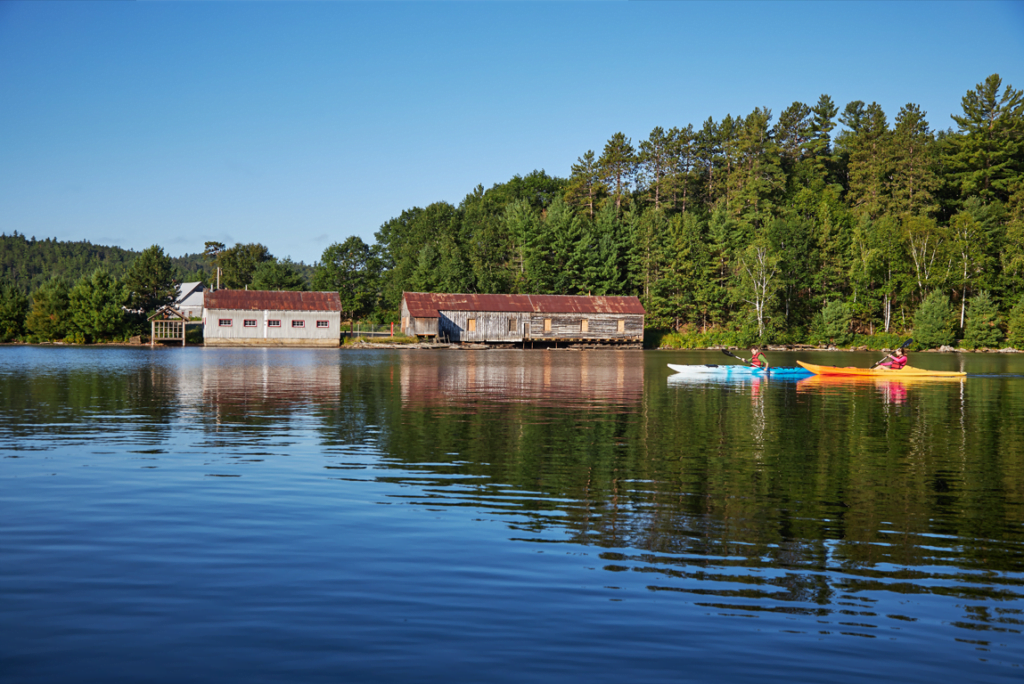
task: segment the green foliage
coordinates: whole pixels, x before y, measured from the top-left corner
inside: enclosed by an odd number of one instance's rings
[[[306,280],[294,262],[289,257],[283,260],[271,259],[260,263],[254,271],[251,289],[258,290],[281,291],[307,291],[308,287]]]
[[[80,278],[71,289],[68,296],[68,306],[69,316],[74,330],[82,333],[88,341],[94,342],[124,338],[127,332],[127,316],[124,307],[129,297],[122,285],[112,277],[108,271],[101,267],[95,270],[91,275]]]
[[[1004,200],[1009,196],[1011,188],[1024,169],[1024,93],[1009,86],[1002,90],[1002,80],[998,74],[992,74],[962,98],[963,115],[951,115],[959,128],[958,135],[949,137],[945,162],[951,183],[959,193],[961,200],[976,196],[987,202],[996,199]]]
[[[838,300],[833,300],[826,304],[820,313],[815,319],[812,329],[811,340],[817,343],[825,342],[836,345],[846,345],[853,337],[850,327],[853,315],[852,308],[845,302]]]
[[[386,321],[397,315],[403,291],[554,294],[637,295],[647,309],[647,323],[694,335],[729,331],[729,343],[791,342],[867,343],[917,326],[932,345],[950,341],[950,322],[966,329],[966,303],[983,290],[1000,302],[1016,301],[1024,289],[1024,95],[993,75],[967,94],[955,130],[933,132],[921,107],[907,102],[890,122],[880,105],[857,100],[841,108],[824,94],[811,106],[795,101],[775,121],[767,108],[693,124],[656,126],[636,146],[621,132],[611,136],[598,154],[583,152],[566,180],[536,170],[486,188],[479,184],[456,205],[444,202],[411,208],[382,225],[369,246],[356,236],[330,246],[316,267],[274,259],[264,245],[207,243],[203,254],[171,259],[173,277],[215,285],[218,266],[224,287],[300,288],[300,275],[316,289],[339,291],[346,314]],[[69,334],[59,300],[33,294],[51,274],[65,274],[70,283],[104,265],[113,278],[126,274],[134,308],[149,308],[161,299],[160,287],[145,288],[136,282],[158,270],[166,283],[167,258],[156,246],[141,254],[88,244],[29,240],[18,234],[0,237],[0,270],[34,301],[27,332],[41,340]],[[936,323],[926,315],[936,304],[922,305],[928,295],[951,297],[956,312]]]
[[[1024,350],[1024,296],[1021,296],[1011,310],[1008,320],[1008,327],[1007,342],[1014,348],[1020,350]]]
[[[982,291],[970,300],[967,310],[967,321],[961,346],[972,349],[987,347],[996,347],[1002,338],[1001,323],[998,308],[987,291]]]
[[[142,252],[131,264],[122,280],[128,294],[127,307],[134,311],[140,311],[144,315],[151,313],[160,307],[173,302],[178,294],[174,281],[174,269],[170,258],[165,255],[161,247],[153,245]]]
[[[313,288],[318,291],[337,291],[340,296],[344,315],[350,317],[358,317],[369,311],[376,304],[375,295],[378,288],[380,261],[376,252],[366,245],[360,238],[354,236],[349,238],[343,243],[335,243],[326,248],[320,261],[316,266],[313,281]]]
[[[7,342],[21,337],[25,331],[25,322],[28,312],[28,297],[8,279],[0,276],[0,342]]]
[[[215,262],[221,269],[221,286],[230,289],[241,289],[252,284],[257,267],[262,263],[274,259],[267,247],[258,243],[252,243],[246,244],[238,243],[233,247],[225,249],[220,244],[221,249],[216,253]]]
[[[935,348],[945,345],[949,345],[954,341],[953,322],[948,296],[939,291],[934,291],[925,298],[914,317],[914,332],[915,346],[919,349]]]
[[[72,331],[69,308],[69,288],[63,277],[56,274],[35,291],[32,297],[32,306],[26,320],[26,327],[33,337],[42,341],[48,341],[62,339]]]

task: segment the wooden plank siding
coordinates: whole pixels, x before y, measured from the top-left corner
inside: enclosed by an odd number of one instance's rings
[[[637,298],[621,296],[595,297],[576,295],[487,295],[411,293],[403,293],[401,308],[402,333],[420,336],[436,336],[439,340],[458,343],[524,343],[528,341],[616,342],[633,343],[642,341],[645,311]]]
[[[606,341],[629,342],[643,341],[643,316],[634,314],[550,314],[499,312],[441,311],[438,328],[440,338],[455,342],[504,343],[520,343],[526,340],[549,341],[573,340],[578,341]],[[470,331],[469,319],[475,320],[475,330]],[[551,320],[550,330],[545,332],[545,320]],[[619,332],[619,320],[624,322],[623,331]],[[587,330],[583,331],[582,323],[587,320]]]

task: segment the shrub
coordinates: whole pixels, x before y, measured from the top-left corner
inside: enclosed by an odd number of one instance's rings
[[[927,296],[915,314],[914,319],[914,327],[915,347],[919,349],[926,348],[933,348],[951,344],[955,340],[948,297],[943,292],[935,291]]]
[[[983,291],[970,300],[967,309],[967,318],[962,346],[972,349],[976,349],[980,347],[996,347],[1002,338],[1001,323],[997,306],[988,293]]]

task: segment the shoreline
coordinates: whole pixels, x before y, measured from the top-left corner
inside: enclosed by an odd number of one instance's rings
[[[337,347],[270,346],[244,345],[229,348],[322,349],[354,350],[367,349],[404,349],[427,350],[447,349],[459,351],[482,350],[511,350],[522,351],[521,348],[504,344],[484,344],[480,343],[462,344],[440,343],[378,343],[362,342],[350,344],[341,344]],[[581,345],[532,349],[526,351],[587,351],[606,350],[629,351],[651,351],[660,352],[742,350],[746,348],[737,346],[673,347],[644,348],[632,345]],[[203,343],[186,345],[161,343],[154,346],[146,343],[112,342],[107,343],[15,342],[0,342],[0,347],[34,347],[131,348],[207,348]],[[765,352],[891,352],[888,348],[875,349],[864,346],[854,347],[824,347],[808,345],[764,345]],[[1007,347],[998,349],[988,348],[973,349],[945,347],[914,351],[913,353],[959,354],[966,353],[995,354],[1024,354],[1024,350]]]

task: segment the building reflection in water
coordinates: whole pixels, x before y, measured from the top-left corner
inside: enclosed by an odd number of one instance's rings
[[[403,355],[401,362],[401,395],[403,406],[436,406],[487,403],[531,403],[536,405],[565,407],[597,403],[609,405],[635,405],[642,400],[644,377],[643,355],[634,351],[618,350],[581,352],[549,350],[544,352],[499,351],[425,352]]]

